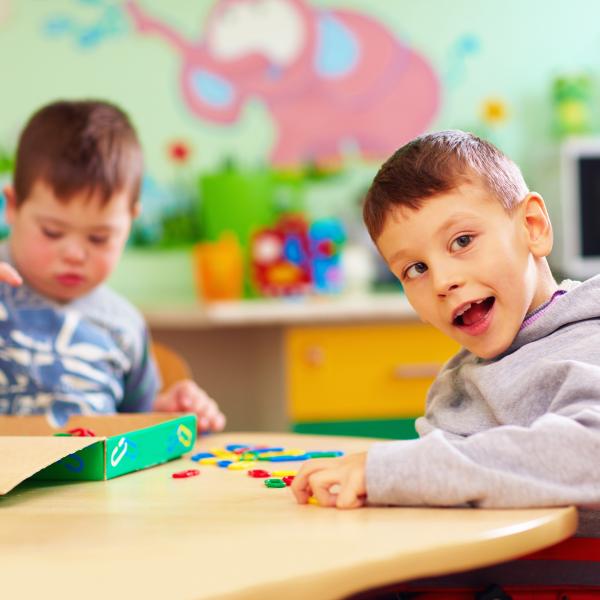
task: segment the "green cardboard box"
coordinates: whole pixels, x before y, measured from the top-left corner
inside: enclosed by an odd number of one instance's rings
[[[106,480],[177,458],[193,448],[196,438],[196,416],[188,414],[158,413],[143,414],[122,414],[90,417],[86,416],[72,417],[64,428],[58,430],[52,429],[44,416],[0,416],[0,495],[5,494],[27,478],[49,480]],[[87,428],[95,433],[97,437],[55,436],[59,432],[65,432],[74,428]]]

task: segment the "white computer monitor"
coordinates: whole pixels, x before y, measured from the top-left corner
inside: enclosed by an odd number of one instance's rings
[[[566,276],[578,279],[584,279],[600,273],[600,137],[571,138],[562,144],[560,174],[561,184],[562,236],[562,270]]]

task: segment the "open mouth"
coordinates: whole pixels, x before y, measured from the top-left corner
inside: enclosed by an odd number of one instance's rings
[[[483,320],[487,315],[493,306],[495,301],[495,297],[491,296],[480,301],[465,305],[461,311],[453,320],[453,325],[460,326],[470,326]]]

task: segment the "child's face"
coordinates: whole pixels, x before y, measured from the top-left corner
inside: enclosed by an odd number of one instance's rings
[[[39,181],[34,185],[30,194],[18,208],[12,190],[7,190],[7,219],[11,227],[10,246],[13,260],[17,269],[30,286],[44,295],[59,302],[67,302],[83,296],[101,283],[110,275],[117,263],[127,239],[136,210],[132,211],[129,195],[125,192],[115,193],[104,206],[96,196],[88,199],[86,193],[76,194],[68,203],[60,202],[46,183]]]
[[[513,341],[527,312],[547,301],[537,260],[548,253],[551,246],[551,230],[543,202],[539,196],[531,194],[509,215],[502,206],[482,185],[465,184],[452,191],[425,200],[420,209],[396,208],[387,219],[377,244],[390,269],[402,282],[408,299],[420,317],[451,337],[476,355],[487,359],[503,353]],[[550,231],[542,231],[544,217]]]

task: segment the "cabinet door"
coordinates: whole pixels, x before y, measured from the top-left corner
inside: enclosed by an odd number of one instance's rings
[[[294,422],[408,418],[423,414],[426,392],[443,363],[459,350],[459,346],[430,326],[420,323],[405,323],[390,325],[295,327],[286,332],[286,360],[289,413]]]

